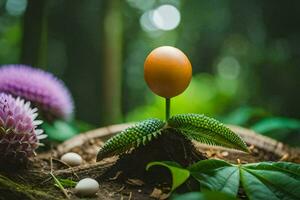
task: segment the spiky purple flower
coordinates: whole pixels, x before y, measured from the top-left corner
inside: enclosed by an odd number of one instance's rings
[[[35,150],[39,145],[39,140],[47,136],[41,133],[44,132],[36,127],[43,122],[39,120],[35,120],[37,116],[37,108],[30,108],[30,102],[26,102],[22,99],[13,97],[4,93],[0,93],[0,161],[9,160],[13,162],[16,161],[22,161],[34,154]]]
[[[24,99],[32,102],[38,108],[41,113],[46,119],[51,120],[56,118],[60,118],[67,119],[71,117],[73,110],[73,101],[71,96],[68,90],[65,86],[63,82],[55,77],[51,74],[42,70],[34,68],[24,65],[4,65],[0,70],[0,92],[4,92],[12,95],[15,97],[19,96]]]

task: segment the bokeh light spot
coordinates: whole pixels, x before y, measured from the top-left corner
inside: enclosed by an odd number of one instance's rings
[[[165,30],[172,30],[176,28],[179,25],[180,21],[180,13],[178,9],[175,6],[166,4],[166,5],[159,6],[158,8],[153,11],[153,14],[152,19],[154,24],[158,29]]]
[[[21,15],[25,12],[27,5],[27,0],[8,0],[6,3],[5,8],[10,15],[17,16]]]
[[[238,76],[240,72],[240,65],[238,61],[233,57],[232,57],[228,56],[230,57],[225,57],[218,63],[217,68],[218,73],[222,78],[229,79],[236,79]]]
[[[143,14],[140,18],[140,24],[143,30],[147,32],[155,31],[159,29],[153,24],[152,18],[153,14],[153,10],[149,10],[151,11],[148,11],[144,13]]]

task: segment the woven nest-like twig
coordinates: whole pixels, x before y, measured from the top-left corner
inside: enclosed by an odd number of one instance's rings
[[[265,160],[282,161],[289,161],[293,162],[300,163],[300,148],[293,148],[280,142],[265,136],[258,134],[251,130],[239,126],[231,125],[227,126],[243,138],[248,145],[252,153],[248,154],[243,152],[224,148],[215,146],[210,146],[202,144],[196,142],[194,143],[196,147],[199,151],[205,152],[210,155],[207,157],[217,157],[234,162],[237,158],[245,162],[256,162]],[[118,124],[96,129],[85,133],[80,134],[72,138],[57,146],[56,150],[54,151],[54,155],[59,156],[67,152],[73,151],[74,149],[79,148],[88,143],[91,143],[91,141],[98,140],[98,145],[88,151],[92,154],[91,157],[96,156],[98,150],[104,143],[107,139],[123,130],[133,124]],[[112,162],[111,158],[99,163],[101,164],[105,164],[105,162]],[[270,155],[269,157],[264,155],[258,156],[258,153],[263,154]],[[39,157],[47,157],[47,154],[43,154]]]

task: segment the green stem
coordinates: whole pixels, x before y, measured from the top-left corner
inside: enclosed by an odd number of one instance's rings
[[[54,181],[57,185],[58,187],[63,193],[66,197],[68,199],[70,199],[70,197],[61,183],[55,176],[51,171],[50,174],[54,180]]]
[[[170,105],[171,103],[170,98],[166,98],[166,119],[167,121],[170,117]]]

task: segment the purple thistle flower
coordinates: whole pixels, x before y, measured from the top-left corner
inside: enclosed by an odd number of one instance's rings
[[[73,101],[71,96],[68,90],[65,86],[63,82],[55,77],[51,74],[42,70],[34,68],[24,65],[4,65],[0,70],[0,92],[8,93],[16,97],[19,96],[24,99],[32,102],[38,108],[41,113],[46,119],[51,120],[57,118],[69,119],[72,115],[73,109]]]
[[[40,145],[39,140],[46,137],[41,129],[36,129],[38,125],[43,122],[39,120],[35,120],[38,115],[36,108],[30,108],[30,102],[26,102],[22,99],[13,97],[4,93],[0,93],[0,161],[7,160],[13,162],[17,161],[22,161],[31,156],[34,155],[35,149]]]

